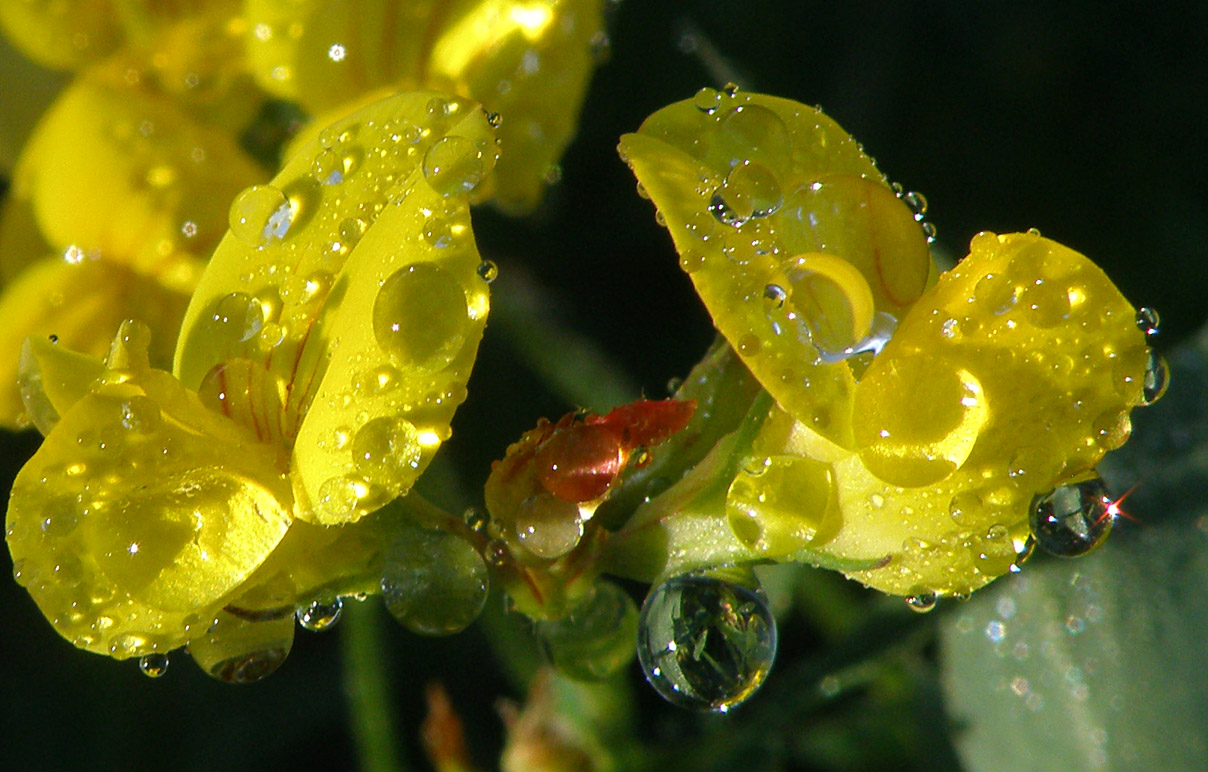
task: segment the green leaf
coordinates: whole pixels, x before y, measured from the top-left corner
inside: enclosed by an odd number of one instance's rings
[[[1208,637],[1208,524],[1201,495],[1208,483],[1208,417],[1202,397],[1208,384],[1208,331],[1172,358],[1172,389],[1159,405],[1134,414],[1135,437],[1101,468],[1118,493],[1139,480],[1141,485],[1124,506],[1141,524],[1117,521],[1117,531],[1103,549],[1076,562],[1037,559],[1018,576],[1000,581],[943,621],[942,651],[950,716],[959,728],[955,742],[970,772],[1002,769],[1006,758],[1012,770],[1089,770],[1200,769],[1208,755],[1208,654],[1203,643]]]

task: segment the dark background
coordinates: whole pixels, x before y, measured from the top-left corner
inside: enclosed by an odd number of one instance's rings
[[[591,86],[578,138],[563,162],[563,180],[536,216],[516,223],[486,211],[475,214],[481,252],[548,290],[547,313],[601,345],[650,396],[663,396],[668,377],[684,375],[711,340],[711,328],[648,202],[637,198],[633,178],[614,153],[619,134],[636,129],[646,115],[707,85],[722,86],[697,55],[681,52],[684,24],[698,30],[698,52],[711,44],[746,87],[819,105],[862,142],[890,178],[927,195],[941,245],[959,256],[978,230],[1013,231],[1034,227],[1088,255],[1104,267],[1134,304],[1156,306],[1163,316],[1159,346],[1169,347],[1204,323],[1208,271],[1201,246],[1208,237],[1207,159],[1208,8],[1203,4],[965,2],[847,3],[755,0],[625,1],[614,10],[611,56]],[[300,634],[290,659],[274,677],[256,687],[238,688],[211,682],[179,654],[166,678],[149,681],[134,666],[75,651],[52,631],[20,587],[0,580],[0,732],[6,769],[347,769],[356,766],[340,687],[339,634]],[[493,758],[500,736],[492,705],[508,688],[477,633],[431,642],[397,629],[391,629],[391,672],[412,757],[426,680],[441,677],[468,721],[483,762]],[[471,486],[485,479],[488,463],[541,415],[557,416],[570,408],[519,363],[511,347],[488,329],[468,400],[458,415],[450,451]],[[4,435],[3,489],[36,445],[36,437]]]

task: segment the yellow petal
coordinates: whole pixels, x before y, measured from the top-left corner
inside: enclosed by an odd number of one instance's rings
[[[27,56],[45,66],[54,69],[75,69],[86,63],[98,60],[116,47],[122,38],[122,30],[111,0],[13,0],[0,3],[0,25],[9,39]]]
[[[16,478],[7,516],[8,542],[19,579],[60,634],[81,648],[122,658],[175,648],[206,629],[216,609],[264,560],[289,528],[289,488],[282,456],[256,442],[232,422],[208,410],[167,373],[146,367],[147,328],[124,324],[109,357],[107,374],[67,411]]]
[[[848,358],[862,348],[875,349],[923,291],[932,265],[925,237],[911,210],[897,197],[853,139],[819,110],[786,100],[755,94],[726,94],[704,88],[695,98],[663,108],[645,121],[637,134],[624,135],[619,148],[671,233],[681,260],[719,329],[781,406],[831,442],[852,447],[850,416],[854,377]]]
[[[189,297],[136,274],[124,266],[101,261],[87,260],[77,263],[54,257],[42,259],[28,268],[0,294],[0,318],[7,320],[0,328],[0,425],[16,428],[23,409],[18,386],[18,366],[24,341],[29,337],[45,341],[53,334],[63,347],[96,357],[105,355],[114,332],[123,320],[130,318],[142,321],[157,330],[150,357],[157,366],[166,366],[171,360],[172,345]],[[41,429],[44,422],[34,419]]]
[[[231,207],[231,231],[216,251],[188,310],[174,366],[185,386],[223,397],[213,408],[246,418],[259,437],[292,448],[298,517],[329,525],[356,519],[409,488],[449,432],[450,416],[461,401],[488,309],[487,284],[477,273],[481,261],[471,233],[466,198],[495,165],[495,140],[483,112],[474,103],[429,92],[400,94],[340,120],[295,154],[271,185],[247,189]],[[216,380],[228,381],[230,367],[244,389],[212,388]]]
[[[556,164],[576,130],[579,113],[594,66],[593,48],[604,41],[602,0],[459,0],[400,4],[378,0],[368,2],[251,0],[247,6],[249,56],[259,83],[267,91],[298,102],[320,117],[321,124],[365,95],[383,89],[428,88],[460,94],[503,116],[499,136],[504,150],[499,173],[478,193],[491,196],[502,209],[516,214],[531,211],[538,203]]]
[[[1135,311],[1099,269],[1082,255],[1036,234],[981,234],[973,239],[970,255],[922,297],[855,387],[855,453],[801,439],[811,433],[785,427],[785,416],[775,408],[755,446],[776,461],[780,456],[828,464],[839,509],[839,526],[808,543],[809,548],[830,558],[881,565],[847,574],[881,591],[902,595],[968,593],[1006,572],[1028,532],[1028,515],[1034,496],[1083,477],[1129,436],[1129,409],[1140,404],[1148,355],[1144,335],[1134,324]],[[762,502],[748,495],[733,506],[746,505],[756,526],[775,537],[794,525],[774,503],[801,492],[773,478]],[[817,473],[806,500],[825,501]]]
[[[22,189],[30,200],[46,240],[60,249],[74,248],[78,253],[126,263],[149,276],[169,271],[178,251],[207,254],[226,229],[227,203],[241,189],[264,177],[226,132],[198,124],[170,101],[135,87],[119,87],[109,82],[110,73],[100,72],[79,79],[63,93],[40,123],[21,160]]]
[[[455,3],[425,65],[429,84],[469,96],[502,117],[499,133],[502,151],[498,171],[489,190],[497,206],[513,214],[524,214],[537,206],[559,159],[577,130],[578,118],[598,53],[592,48],[606,44],[601,0],[479,0]]]

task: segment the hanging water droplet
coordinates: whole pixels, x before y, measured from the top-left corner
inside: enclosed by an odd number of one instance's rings
[[[935,241],[937,237],[937,230],[935,225],[929,221],[921,221],[920,226],[928,243],[931,243]]]
[[[480,278],[488,283],[494,282],[498,275],[498,267],[492,260],[483,260],[477,267],[477,273]]]
[[[1110,533],[1115,513],[1109,510],[1112,501],[1101,478],[1094,477],[1084,481],[1062,485],[1047,493],[1034,497],[1031,507],[1029,525],[1038,547],[1058,557],[1075,557],[1088,553],[1102,543]]]
[[[775,656],[777,641],[775,621],[761,590],[747,588],[708,576],[688,575],[667,580],[652,591],[643,605],[639,621],[638,654],[648,681],[665,699],[680,706],[703,710],[725,712],[749,698],[760,686],[770,670]]]
[[[297,607],[296,614],[298,623],[305,629],[312,632],[321,632],[329,629],[337,623],[342,613],[343,602],[341,598],[337,597],[329,601],[316,600],[305,606]]]
[[[1014,574],[1020,573],[1024,564],[1031,558],[1035,551],[1036,545],[1036,539],[1030,533],[1017,551],[1015,559],[1009,568],[1009,571]]]
[[[472,191],[482,181],[485,171],[482,155],[473,141],[468,138],[454,135],[445,137],[432,145],[424,155],[423,164],[423,175],[434,191],[442,196],[463,195]]]
[[[923,592],[906,597],[906,603],[911,610],[917,613],[927,613],[935,609],[938,604],[938,596],[933,592]]]
[[[1147,364],[1142,387],[1142,404],[1151,405],[1160,399],[1166,392],[1169,385],[1169,366],[1164,357],[1151,348],[1147,355]]]
[[[541,492],[524,500],[518,508],[515,517],[515,527],[519,541],[527,551],[540,558],[554,559],[566,554],[576,547],[584,534],[584,526],[578,505],[545,492]]]
[[[1160,326],[1160,316],[1156,309],[1149,307],[1142,307],[1137,310],[1135,319],[1136,325],[1146,336],[1149,339],[1158,334]]]
[[[165,674],[169,666],[169,659],[168,655],[159,653],[145,655],[139,659],[138,664],[140,671],[144,675],[151,678],[158,678]]]
[[[449,635],[461,631],[477,618],[486,600],[488,588],[488,572],[482,557],[466,540],[452,533],[410,526],[404,528],[384,557],[380,584],[384,603],[391,615],[411,631],[422,635],[437,636]]]
[[[225,683],[248,684],[256,682],[275,672],[286,659],[292,647],[294,636],[294,615],[288,607],[278,610],[248,611],[230,605],[231,612],[223,609],[201,634],[189,641],[188,651],[199,667],[210,676]],[[195,626],[207,627],[204,623]]]
[[[558,619],[538,622],[535,630],[547,659],[563,674],[575,679],[589,681],[604,679],[618,672],[631,661],[635,653],[634,642],[638,629],[638,608],[626,592],[612,582],[600,581],[593,589],[590,595],[573,608],[569,614]]]
[[[907,206],[916,217],[919,218],[926,213],[928,206],[927,198],[921,193],[914,191],[903,191],[899,193],[899,197]],[[895,190],[901,190],[900,186]]]

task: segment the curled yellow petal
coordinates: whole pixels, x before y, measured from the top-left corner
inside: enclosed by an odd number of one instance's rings
[[[448,434],[451,415],[461,401],[488,310],[487,282],[478,274],[481,261],[470,228],[467,198],[494,167],[496,152],[493,131],[478,105],[430,91],[393,96],[338,121],[296,152],[272,184],[248,188],[236,198],[230,210],[230,231],[216,251],[188,310],[174,366],[184,385],[212,396],[211,407],[241,421],[258,437],[292,449],[297,516],[327,525],[355,520],[408,489]]]
[[[157,338],[152,341],[151,360],[159,366],[166,366],[171,360],[172,344],[188,301],[187,295],[170,289],[119,264],[85,259],[77,263],[50,256],[30,266],[0,292],[0,317],[8,321],[0,327],[0,426],[17,427],[23,410],[18,381],[18,369],[23,344],[27,337],[45,341],[53,334],[64,348],[99,357],[107,352],[113,331],[127,318],[140,319],[157,330]],[[42,422],[34,415],[34,421],[42,429]]]
[[[7,515],[8,542],[18,577],[59,633],[83,649],[123,658],[176,648],[207,628],[217,608],[263,561],[285,534],[292,517],[280,502],[290,500],[283,459],[269,446],[256,443],[239,426],[207,409],[167,373],[147,366],[147,329],[130,323],[120,330],[102,376],[60,418],[37,453],[16,477]]]
[[[826,478],[819,470],[790,484],[773,476],[761,491],[731,490],[731,507],[749,515],[735,527],[752,533],[751,541],[793,546],[793,539],[823,557],[877,566],[845,573],[872,587],[898,595],[967,594],[1007,571],[1028,531],[1028,513],[1035,496],[1086,476],[1105,454],[1128,439],[1130,409],[1143,403],[1142,389],[1148,356],[1144,334],[1134,326],[1135,311],[1100,269],[1083,256],[1038,234],[980,234],[973,240],[970,255],[921,297],[854,388],[854,450],[820,442],[776,407],[754,447],[770,459],[753,467],[769,475],[788,462],[824,464],[837,500],[837,523],[818,535],[798,523],[803,516],[777,504],[791,494],[820,508],[826,500]]]
[[[671,233],[681,260],[719,329],[781,406],[828,440],[852,448],[851,403],[856,376],[852,358],[863,351],[879,349],[926,286],[932,265],[925,235],[908,206],[899,199],[854,140],[818,109],[768,96],[704,89],[693,99],[671,105],[649,117],[637,133],[623,136],[620,150]]]

